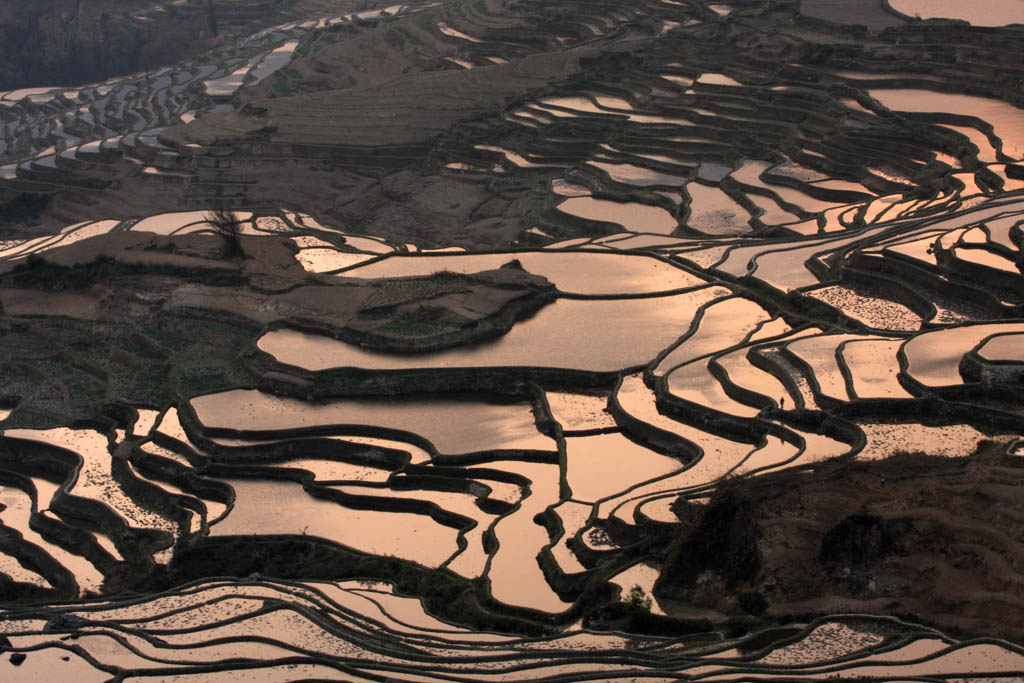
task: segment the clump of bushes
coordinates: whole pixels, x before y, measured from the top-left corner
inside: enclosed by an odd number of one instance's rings
[[[46,291],[72,291],[86,289],[95,282],[104,280],[117,265],[116,261],[109,256],[101,255],[89,263],[77,263],[71,266],[67,266],[52,262],[37,254],[33,254],[13,268],[9,277],[16,286],[38,289]]]
[[[768,607],[768,602],[765,596],[759,591],[746,591],[740,593],[737,597],[739,608],[745,613],[755,617],[763,615]]]
[[[646,593],[640,585],[634,585],[628,594],[627,601],[632,606],[648,611],[652,608],[652,600]]]
[[[52,195],[26,193],[17,196],[11,200],[0,204],[0,225],[7,224],[11,225],[35,221],[39,216],[49,205],[52,199]]]
[[[761,569],[762,557],[758,546],[761,535],[753,505],[749,497],[733,485],[726,483],[718,487],[707,506],[689,506],[690,523],[685,525],[670,551],[662,573],[655,585],[655,594],[686,599],[698,588],[702,578],[712,576],[720,578],[726,590],[732,591],[744,584],[752,583]]]

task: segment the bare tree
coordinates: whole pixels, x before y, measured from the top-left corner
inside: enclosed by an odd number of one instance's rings
[[[224,258],[239,258],[245,256],[241,243],[241,220],[235,212],[226,208],[215,208],[206,214],[205,219],[214,229],[224,241]]]

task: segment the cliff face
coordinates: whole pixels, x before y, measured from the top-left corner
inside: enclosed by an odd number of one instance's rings
[[[178,0],[174,2],[150,0],[34,0],[30,2],[0,0],[0,90],[39,86],[69,85],[99,81],[115,76],[158,67],[181,60],[209,48],[211,41],[206,0]],[[275,0],[244,2],[237,0],[217,0],[218,24],[222,33],[230,34],[275,23],[284,18],[278,9],[294,4]]]
[[[164,22],[146,17],[157,5],[150,0],[36,0],[30,3],[4,2],[0,7],[0,89],[49,85],[61,85],[101,80],[109,76],[145,68],[162,56],[164,60],[180,58],[180,54],[153,54]],[[165,11],[167,21],[174,19]],[[182,44],[177,50],[187,49]]]

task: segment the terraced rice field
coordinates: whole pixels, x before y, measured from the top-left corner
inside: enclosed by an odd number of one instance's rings
[[[1019,92],[1018,28],[983,30],[943,23],[897,22],[886,34],[819,22],[796,2],[544,3],[531,1],[402,6],[281,26],[163,71],[75,89],[4,93],[0,109],[0,190],[53,196],[35,228],[0,241],[0,627],[3,680],[484,680],[978,680],[1014,680],[1024,668],[1019,626],[952,622],[945,612],[897,618],[900,592],[847,567],[838,593],[792,598],[755,570],[730,585],[725,568],[695,572],[684,601],[675,587],[688,528],[735,484],[881,461],[908,450],[975,460],[996,453],[978,497],[998,496],[1024,440],[1020,382],[1024,376],[1024,166]],[[207,207],[234,208],[243,257],[228,258]],[[1008,605],[1024,604],[1014,584],[986,590]],[[951,49],[957,70],[932,64]],[[897,47],[907,71],[892,72]]]
[[[718,682],[753,676],[760,680],[818,680],[838,673],[915,679],[953,671],[1013,672],[1024,665],[1024,656],[991,643],[959,644],[894,619],[853,616],[819,620],[776,636],[778,640],[767,648],[752,638],[684,645],[673,639],[635,638],[570,629],[556,636],[528,638],[463,630],[432,618],[416,601],[396,595],[391,584],[368,581],[330,583],[257,580],[239,584],[213,580],[185,586],[173,594],[157,595],[143,601],[103,601],[42,609],[4,625],[8,637],[22,649],[46,642],[41,627],[75,628],[75,647],[34,649],[16,673],[27,677],[56,675],[86,681],[103,681],[116,674],[127,680],[205,680],[223,677],[225,661],[244,662],[244,670],[231,672],[267,681],[318,680],[542,680],[570,676],[574,680],[678,680],[683,676]]]

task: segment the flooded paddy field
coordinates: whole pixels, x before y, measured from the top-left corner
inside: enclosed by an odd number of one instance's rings
[[[919,21],[929,3],[772,2],[457,2],[386,7],[303,5],[309,19],[273,27],[162,70],[89,85],[0,93],[0,655],[1,680],[525,680],[1018,680],[1024,667],[1020,542],[1024,377],[1024,105],[1014,20]]]

